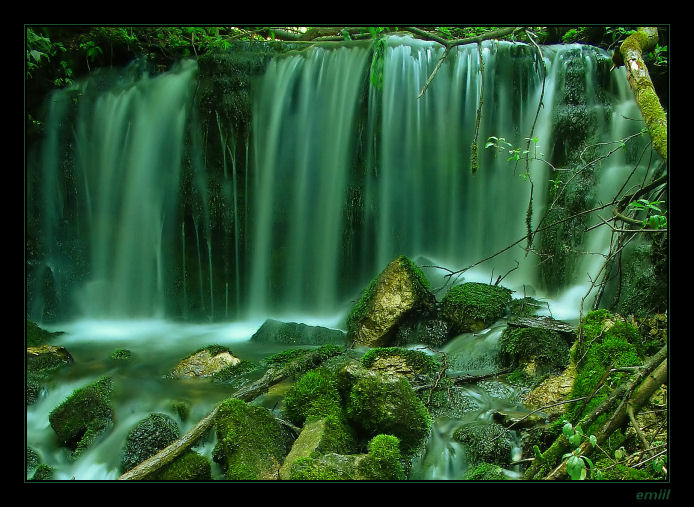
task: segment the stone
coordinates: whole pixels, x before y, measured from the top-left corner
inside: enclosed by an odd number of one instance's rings
[[[398,326],[402,323],[414,312],[425,314],[433,311],[436,303],[435,297],[429,290],[428,282],[419,268],[407,256],[400,256],[392,261],[370,284],[353,307],[348,318],[347,327],[347,339],[355,346],[381,347],[390,345],[394,340]]]
[[[290,345],[323,345],[327,344],[344,345],[346,340],[346,335],[344,331],[318,326],[310,326],[302,323],[288,322],[283,322],[268,318],[251,338],[251,342],[268,343]]]
[[[227,367],[238,364],[242,360],[232,355],[228,350],[220,351],[204,349],[197,352],[180,362],[172,371],[172,376],[179,379],[188,378],[205,377],[209,377]]]

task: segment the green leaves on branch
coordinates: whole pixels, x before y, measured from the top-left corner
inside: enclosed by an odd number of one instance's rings
[[[580,447],[583,442],[588,439],[592,447],[597,447],[597,439],[594,434],[587,437],[579,426],[573,427],[571,423],[567,422],[562,428],[562,432],[569,442],[571,446],[575,448],[571,453],[567,453],[562,456],[562,460],[568,457],[567,464],[567,473],[572,480],[585,480],[588,476],[590,470],[590,478],[597,479],[602,479],[602,472],[596,468],[590,459],[586,456],[580,455]]]
[[[662,229],[667,228],[667,217],[661,213],[663,212],[658,205],[665,201],[649,201],[645,199],[640,199],[637,201],[633,201],[629,203],[628,208],[637,211],[645,211],[648,213],[655,213],[648,216],[641,223],[643,228]]]

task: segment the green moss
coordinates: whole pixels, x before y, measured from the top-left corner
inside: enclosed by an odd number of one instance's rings
[[[214,451],[214,458],[225,470],[225,477],[229,480],[252,480],[276,478],[281,464],[291,447],[293,436],[275,418],[267,409],[247,404],[241,400],[232,398],[224,401],[220,406],[215,419],[215,425],[218,441]]]
[[[488,463],[484,462],[469,470],[465,476],[465,480],[481,481],[498,480],[507,480],[508,478],[504,473],[501,467],[495,464]]]
[[[120,360],[124,360],[131,359],[133,356],[131,351],[127,349],[118,349],[112,353],[110,357],[111,359]]]
[[[107,431],[112,422],[113,414],[110,399],[114,381],[109,377],[103,377],[95,382],[82,388],[76,390],[61,404],[49,414],[49,421],[61,444],[73,449],[75,457],[87,448],[102,434]]]
[[[229,384],[235,385],[238,381],[239,383],[241,377],[258,369],[259,365],[252,361],[242,360],[238,363],[228,365],[212,375],[212,380],[214,383]]]
[[[502,425],[495,423],[489,423],[477,422],[459,426],[453,433],[453,438],[466,446],[466,454],[470,463],[479,463],[484,462],[495,463],[501,465],[507,465],[510,461],[511,453],[510,436],[509,431],[505,429]]]
[[[374,436],[381,433],[391,434],[399,438],[404,450],[410,450],[420,443],[428,434],[431,424],[431,418],[425,406],[417,396],[409,382],[404,377],[394,381],[386,381],[379,375],[371,374],[359,376],[355,381],[348,396],[346,409],[348,420],[368,436]]]
[[[30,480],[35,481],[54,480],[54,470],[51,466],[44,464],[39,464],[34,474]]]
[[[160,451],[179,438],[180,434],[178,426],[174,420],[167,415],[159,413],[153,413],[137,423],[128,433],[122,452],[120,467],[122,472],[126,472],[153,455]]]
[[[475,332],[485,328],[504,315],[507,306],[511,300],[511,291],[504,287],[474,282],[470,282],[451,288],[441,301],[441,311],[443,317],[452,323],[456,332]]]
[[[189,451],[184,454],[157,472],[154,476],[149,478],[150,480],[173,481],[200,481],[211,480],[211,465],[207,458],[193,451]]]
[[[366,457],[357,464],[357,474],[367,480],[380,480],[384,481],[395,480],[405,480],[405,474],[401,460],[400,443],[398,439],[392,435],[380,434],[371,439],[368,445],[368,453]]]
[[[347,326],[348,330],[356,328],[358,322],[360,322],[366,315],[369,309],[374,296],[376,292],[378,276],[372,279],[361,294],[359,299],[352,308],[347,319]]]
[[[26,347],[43,345],[49,342],[54,338],[63,333],[57,332],[49,332],[43,329],[33,322],[26,320]]]
[[[558,332],[540,328],[521,328],[507,327],[503,332],[500,339],[500,348],[499,357],[502,364],[514,367],[525,363],[534,362],[540,375],[551,371],[561,371],[569,364],[569,347],[564,338]]]
[[[340,395],[337,388],[337,381],[335,375],[330,371],[324,368],[319,368],[307,372],[298,379],[289,390],[284,398],[285,404],[285,411],[289,420],[298,425],[303,425],[307,418],[320,418],[335,414],[340,414],[342,410]]]
[[[625,380],[629,374],[624,372],[613,372],[605,377],[608,368],[614,368],[638,366],[642,364],[642,354],[640,354],[640,337],[635,327],[604,310],[597,310],[587,314],[581,325],[583,336],[580,347],[576,348],[575,358],[579,363],[570,398],[576,398],[591,395],[605,376],[604,386],[585,406],[581,401],[567,405],[566,417],[572,421],[577,421],[604,400],[608,392]],[[603,423],[606,416],[604,415],[595,421],[590,428],[584,428],[584,432],[588,434]]]

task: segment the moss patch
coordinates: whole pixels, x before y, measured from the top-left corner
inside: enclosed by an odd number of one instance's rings
[[[507,306],[511,300],[511,291],[504,287],[474,282],[470,282],[451,288],[441,301],[441,308],[442,316],[452,323],[455,332],[459,333],[479,331],[487,327],[505,314]]]

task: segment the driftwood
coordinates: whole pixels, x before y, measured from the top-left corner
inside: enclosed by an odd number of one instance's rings
[[[563,335],[568,335],[571,339],[575,338],[575,329],[568,324],[562,321],[556,320],[550,317],[542,316],[533,316],[531,317],[517,317],[513,318],[508,321],[508,326],[512,327],[527,328],[540,328],[557,332]]]
[[[182,454],[196,442],[213,424],[217,413],[222,403],[221,402],[182,437],[157,453],[121,475],[117,480],[141,480],[168,464]],[[250,384],[239,389],[229,396],[229,398],[236,398],[247,402],[251,401],[264,393],[273,385],[298,373],[319,365],[323,361],[328,358],[322,350],[318,349],[298,358],[279,368],[270,368],[261,378]]]

